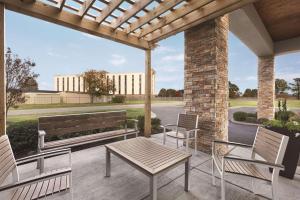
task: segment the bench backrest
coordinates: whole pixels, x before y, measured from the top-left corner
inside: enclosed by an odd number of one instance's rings
[[[39,117],[39,130],[45,130],[46,134],[55,135],[59,135],[77,132],[84,131],[99,129],[117,127],[124,125],[126,121],[126,111],[113,111],[109,112],[103,112],[89,113],[81,114],[61,115],[57,116]]]
[[[269,162],[278,164],[282,164],[283,158],[289,138],[288,137],[273,131],[267,129],[262,127],[258,127],[253,147],[253,151]]]
[[[179,114],[178,117],[177,126],[181,128],[185,128],[187,130],[191,130],[197,128],[198,124],[198,115],[190,114]]]
[[[13,152],[7,135],[4,135],[0,137],[0,185],[4,184],[3,183],[6,179],[13,171],[17,167]]]

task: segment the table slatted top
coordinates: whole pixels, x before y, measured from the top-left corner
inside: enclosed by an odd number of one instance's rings
[[[149,139],[142,137],[137,138],[129,139],[105,145],[108,150],[118,155],[141,168],[149,173],[153,175],[158,173],[191,157],[190,153],[185,152],[155,143]]]

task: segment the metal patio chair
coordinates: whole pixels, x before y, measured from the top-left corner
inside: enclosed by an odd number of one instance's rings
[[[189,140],[193,139],[194,140],[195,148],[195,153],[197,153],[197,139],[198,123],[198,115],[190,114],[178,114],[177,124],[166,124],[168,125],[160,126],[164,129],[163,134],[164,132],[163,140],[163,144],[167,143],[166,142],[167,137],[169,137],[176,138],[177,148],[179,147],[178,141],[181,140],[186,142],[186,151],[188,151],[189,147]],[[173,128],[173,130],[167,132],[168,127],[169,128]]]
[[[72,172],[71,167],[71,149],[64,149],[53,151],[43,152],[39,154],[30,156],[16,160],[15,159],[9,140],[7,135],[0,136],[0,199],[13,199],[24,200],[38,199],[63,191],[67,191],[70,193],[70,197],[72,200],[71,183]],[[21,180],[19,178],[18,165],[34,161],[40,158],[46,158],[65,154],[69,154],[69,167],[47,172],[45,173],[40,173],[39,175]]]
[[[215,165],[221,176],[221,196],[222,200],[225,200],[225,187],[224,174],[228,173],[247,176],[256,179],[260,179],[271,183],[272,187],[272,196],[274,200],[278,200],[277,193],[277,187],[278,183],[279,171],[284,169],[282,163],[285,152],[289,138],[288,137],[262,127],[258,127],[254,143],[253,145],[244,144],[217,140],[213,141],[212,146],[212,181],[214,186],[215,184],[214,168]],[[249,159],[231,155],[231,153],[236,147],[243,148],[251,150],[251,158]],[[216,145],[227,145],[226,153],[218,152]],[[254,188],[253,179],[252,180],[252,190],[255,194]],[[268,172],[269,167],[273,169],[272,173]],[[257,154],[261,159],[256,159]],[[233,146],[233,148],[229,148],[228,146]]]

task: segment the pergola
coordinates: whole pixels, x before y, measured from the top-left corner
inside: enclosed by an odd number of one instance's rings
[[[6,131],[5,86],[5,66],[4,62],[5,42],[5,24],[4,13],[6,9],[27,15],[36,18],[63,26],[118,42],[144,50],[145,50],[145,66],[146,78],[145,91],[146,95],[145,100],[145,133],[148,137],[151,132],[151,49],[155,48],[159,41],[175,34],[186,30],[199,24],[218,17],[244,6],[256,0],[0,0],[0,67],[1,71],[0,86],[1,95],[0,100],[0,128],[0,133],[4,135]]]

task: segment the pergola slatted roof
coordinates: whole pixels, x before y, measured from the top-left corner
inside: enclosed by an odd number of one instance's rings
[[[47,21],[64,26],[119,42],[142,49],[150,49],[156,46],[156,42],[210,19],[220,16],[245,5],[253,2],[256,0],[1,0],[7,9],[18,12]],[[102,9],[98,6],[100,3],[105,6]],[[114,13],[118,10],[118,15]]]

